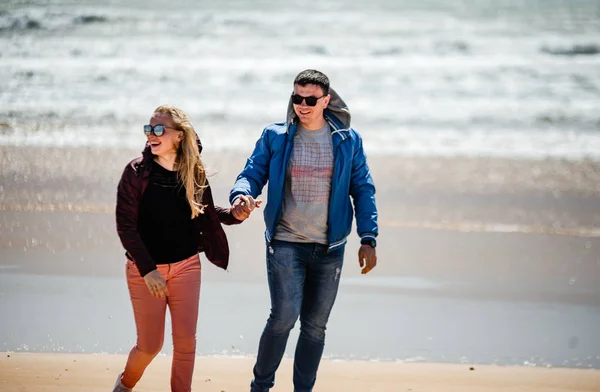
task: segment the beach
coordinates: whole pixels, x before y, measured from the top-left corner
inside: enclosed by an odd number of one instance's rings
[[[305,4],[273,0],[254,2],[177,0],[165,11],[163,2],[97,0],[93,5],[83,1],[7,0],[0,5],[0,391],[109,391],[135,340],[135,326],[125,279],[125,253],[117,235],[114,215],[117,184],[126,163],[139,156],[146,140],[142,128],[158,105],[171,104],[187,112],[204,146],[202,156],[217,205],[227,206],[229,191],[265,125],[284,120],[295,74],[310,67],[325,72],[351,112],[352,126],[361,136],[377,191],[378,220],[377,267],[367,275],[360,275],[356,226],[348,239],[339,291],[328,325],[325,352],[315,391],[480,391],[600,391],[600,119],[597,112],[600,95],[600,3],[586,0],[473,2],[432,0],[321,1],[312,5],[313,15],[307,19]],[[201,254],[202,278],[194,391],[247,391],[260,335],[270,311],[262,211],[257,210],[243,224],[225,228],[231,253],[228,271],[217,269]],[[168,315],[164,346],[136,390],[167,391],[172,345]],[[274,392],[291,390],[291,368],[299,325],[292,331]]]
[[[378,188],[377,199],[381,219],[377,268],[367,276],[360,276],[356,254],[359,242],[354,232],[349,239],[338,299],[329,323],[325,358],[329,361],[378,361],[594,369],[600,369],[600,238],[598,234],[600,195],[600,164],[593,161],[396,157],[372,155],[368,158]],[[0,312],[6,316],[0,324],[0,349],[7,352],[125,355],[136,337],[124,276],[124,252],[116,235],[113,210],[118,179],[125,164],[140,152],[132,149],[0,147],[2,194],[0,204]],[[197,355],[253,358],[269,308],[262,216],[259,210],[240,226],[226,227],[231,251],[231,263],[227,272],[217,269],[201,256],[203,265]],[[203,159],[213,174],[210,178],[217,204],[226,205],[229,189],[245,160],[244,153],[213,153],[208,146]],[[285,354],[291,359],[298,328],[293,331]],[[168,356],[172,351],[168,332],[162,352]]]
[[[519,367],[479,366],[440,364],[421,364],[332,361],[324,361],[321,365],[315,392],[329,391],[414,392],[498,392],[507,391],[534,392],[597,392],[600,385],[600,371]],[[0,387],[4,392],[57,391],[74,392],[83,390],[92,392],[108,390],[126,357],[119,355],[57,354],[12,354],[0,353]],[[253,364],[251,359],[237,358],[199,357],[196,361],[196,368],[192,386],[194,390],[210,392],[226,392],[247,390]],[[153,361],[136,390],[149,392],[169,390],[170,356],[159,356]],[[292,364],[289,359],[283,361],[277,378],[278,384],[272,392],[291,392]]]

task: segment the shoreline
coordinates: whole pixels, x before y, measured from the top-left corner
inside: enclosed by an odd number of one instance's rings
[[[547,157],[537,158],[478,156],[442,156],[377,154],[368,154],[368,162],[378,187],[382,189],[394,188],[397,184],[385,182],[386,176],[393,175],[398,182],[405,182],[411,186],[434,190],[449,187],[453,191],[468,190],[487,193],[501,192],[517,186],[520,191],[563,192],[581,195],[600,195],[600,161],[589,158],[577,159]],[[71,177],[80,180],[88,176],[97,181],[117,182],[125,165],[134,158],[141,156],[142,146],[138,149],[126,148],[63,147],[12,146],[0,145],[0,176],[11,175],[13,181],[49,180],[47,176],[60,178]],[[232,185],[236,175],[240,172],[251,150],[235,150],[211,151],[209,146],[205,146],[202,157],[208,172],[215,175],[209,177],[212,183]]]
[[[596,207],[600,201],[600,161],[538,160],[461,157],[457,158],[385,156],[372,155],[367,159],[377,188],[377,200],[382,228],[425,228],[466,232],[525,232],[541,234],[558,234],[581,237],[599,237],[600,213]],[[114,210],[117,183],[127,162],[139,155],[140,150],[126,149],[10,147],[0,146],[0,211],[100,213],[112,214]],[[209,177],[216,204],[227,205],[229,192],[247,157],[245,152],[208,152],[202,154],[208,171],[215,174]],[[266,200],[266,189],[259,198]]]

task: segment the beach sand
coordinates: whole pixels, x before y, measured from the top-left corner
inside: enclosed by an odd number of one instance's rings
[[[600,391],[598,373],[587,369],[600,367],[600,161],[528,160],[492,158],[372,156],[368,159],[376,182],[381,232],[378,241],[378,267],[367,276],[360,276],[356,255],[359,243],[354,231],[349,238],[339,296],[329,322],[325,357],[316,391]],[[123,250],[116,235],[114,213],[116,186],[124,165],[140,152],[128,149],[0,147],[0,351],[0,391],[108,390],[136,336],[125,283]],[[226,228],[231,248],[231,265],[226,273],[203,261],[195,390],[244,391],[251,376],[252,361],[269,309],[265,267],[262,212],[256,213],[243,225]],[[241,152],[211,152],[208,145],[203,159],[215,175],[210,178],[217,205],[227,205],[228,193],[248,154]],[[139,390],[168,390],[168,357],[160,356],[145,376]],[[279,374],[277,391],[290,390],[291,362],[286,359]],[[298,328],[290,336],[286,356],[292,358]],[[162,352],[171,354],[169,331]]]
[[[508,391],[531,392],[600,392],[600,370],[531,368],[490,366],[475,366],[467,364],[435,364],[387,363],[352,361],[324,361],[321,365],[315,392],[331,391],[392,392],[495,392]],[[0,353],[0,389],[4,392],[50,392],[109,391],[126,359],[125,355],[53,354],[14,354]],[[197,391],[222,392],[247,391],[252,374],[253,358],[229,358],[197,357],[192,388]],[[142,392],[161,392],[169,390],[170,356],[159,356],[153,361],[135,390]],[[277,375],[277,380],[273,392],[292,392],[292,364],[290,360],[284,360]]]

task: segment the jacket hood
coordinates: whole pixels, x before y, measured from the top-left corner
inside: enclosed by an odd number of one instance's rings
[[[351,124],[351,115],[348,108],[346,104],[333,88],[329,88],[330,101],[328,106],[324,111],[334,116],[342,125],[344,129],[350,128]],[[292,104],[291,95],[288,103],[287,114],[286,120],[288,124],[294,123],[297,117]]]
[[[142,154],[144,161],[148,161],[147,160],[152,158],[151,148],[149,143],[147,141],[145,147],[142,153]],[[199,152],[201,155],[203,148],[203,146],[200,139],[198,135],[196,133],[196,139]]]

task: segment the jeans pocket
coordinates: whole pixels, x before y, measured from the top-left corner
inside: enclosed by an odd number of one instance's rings
[[[267,269],[275,269],[288,268],[292,265],[293,261],[296,256],[296,250],[294,244],[281,241],[273,242],[267,246]]]

